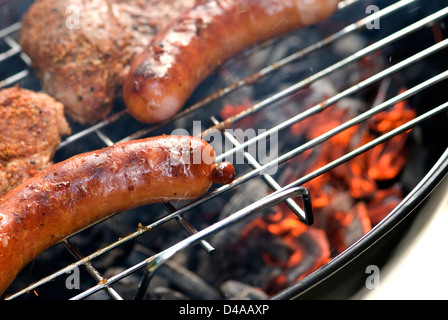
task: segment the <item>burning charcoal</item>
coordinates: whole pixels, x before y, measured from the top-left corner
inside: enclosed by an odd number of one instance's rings
[[[268,264],[278,263],[287,264],[290,258],[294,253],[294,249],[289,246],[282,238],[275,237],[271,241],[264,249],[265,250],[264,255],[264,260],[269,262]]]
[[[240,187],[240,189],[227,203],[222,210],[220,219],[249,205],[263,197],[267,195],[268,190],[266,184],[256,178],[255,180],[250,180]],[[245,227],[245,223],[240,223],[228,228],[227,228],[225,232],[221,232],[213,237],[213,244],[217,246],[231,242],[234,242],[238,237],[241,232],[241,230]]]
[[[308,228],[306,232],[301,236],[299,241],[301,246],[306,253],[298,266],[290,269],[287,276],[290,284],[306,276],[330,260],[330,249],[325,232],[322,230],[314,228]]]
[[[173,288],[176,288],[179,292],[183,293],[192,299],[197,299],[201,300],[205,299],[209,300],[220,299],[221,296],[218,290],[214,288],[202,279],[201,277],[173,261],[167,261],[164,265],[160,267],[157,273],[162,276],[169,280]]]
[[[334,96],[337,92],[333,82],[332,82],[327,79],[320,79],[310,85],[310,94],[305,101],[306,104],[311,106],[319,103],[323,101],[329,97]]]
[[[288,209],[284,213],[278,207],[279,211],[272,215],[263,215],[250,222],[241,232],[238,238],[220,247],[214,257],[220,261],[219,266],[209,266],[209,269],[222,268],[220,272],[215,272],[216,276],[224,280],[221,286],[230,291],[224,293],[227,295],[233,293],[235,283],[227,281],[240,281],[250,286],[263,289],[265,293],[269,295],[279,291],[297,280],[313,271],[329,260],[330,256],[330,250],[325,231],[303,225]],[[241,299],[245,296],[236,295]]]
[[[267,299],[268,295],[259,288],[253,287],[238,281],[232,280],[228,280],[221,285],[221,289],[226,299],[231,300],[260,300]]]
[[[173,258],[173,259],[167,261],[155,271],[155,276],[165,279],[173,289],[178,291],[179,294],[183,294],[191,299],[203,299],[212,300],[221,298],[220,291],[209,284],[197,274],[184,267]],[[148,249],[138,244],[135,251],[141,251],[147,258],[154,254]],[[150,283],[150,288],[154,287]]]
[[[337,88],[338,91],[343,90],[348,87],[356,84],[368,77],[382,70],[385,60],[381,55],[379,51],[375,54],[364,56],[356,63],[350,65],[345,68],[344,72],[336,72],[330,75],[331,82],[333,82]],[[364,49],[367,43],[366,39],[357,34],[352,34],[337,41],[333,47],[340,58],[344,58],[355,52],[359,51],[359,48]]]
[[[173,290],[169,288],[162,287],[158,287],[154,289],[152,293],[155,297],[155,299],[160,300],[189,300],[189,297],[177,291]]]
[[[227,242],[221,243],[214,255],[210,257],[204,252],[200,252],[204,258],[199,259],[200,262],[196,271],[209,282],[219,286],[230,279],[236,281],[242,281],[248,285],[260,288],[264,287],[268,279],[281,274],[282,270],[281,266],[269,264],[266,258],[269,252],[273,253],[272,260],[287,260],[291,252],[289,247],[279,239],[275,239],[265,230],[253,228],[253,232],[244,232],[242,229],[238,234],[234,233],[233,238],[226,238]],[[247,224],[243,225],[247,228]],[[258,219],[253,220],[258,222]]]
[[[367,45],[366,40],[359,35],[357,34],[351,34],[341,39],[337,42],[335,44],[333,47],[337,54],[341,55],[342,56],[346,56],[351,54],[354,52],[360,51],[362,49]]]
[[[246,110],[252,107],[253,103],[250,98],[245,97],[241,103],[237,104],[231,104],[229,103],[224,106],[223,107],[220,112],[220,116],[225,120],[229,119]],[[253,128],[255,123],[257,122],[257,114],[253,115],[255,116],[243,119],[238,123],[238,127],[246,129],[249,128]]]
[[[349,211],[343,211],[335,212],[331,219],[328,228],[328,236],[332,245],[337,250],[338,254],[347,248],[368,232],[371,228],[371,224],[366,205],[364,202],[359,202]]]
[[[325,231],[316,228],[308,227],[306,231],[291,244],[295,249],[294,254],[292,254],[287,265],[283,266],[283,271],[280,275],[271,278],[265,289],[268,294],[275,293],[287,287],[311,273],[326,263],[330,260],[330,248]]]
[[[370,218],[372,226],[374,226],[377,224],[399,204],[403,198],[403,192],[401,188],[400,184],[397,183],[392,186],[386,189],[379,190],[375,195],[367,204],[368,210],[368,214]]]

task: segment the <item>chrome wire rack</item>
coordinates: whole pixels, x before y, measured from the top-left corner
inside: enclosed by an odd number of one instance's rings
[[[134,294],[137,299],[143,297],[149,286],[151,275],[176,253],[199,243],[211,255],[216,249],[207,241],[211,236],[268,209],[283,201],[305,225],[313,222],[311,199],[313,198],[302,185],[392,138],[448,111],[448,101],[419,114],[416,118],[306,175],[286,185],[281,185],[271,171],[277,166],[287,165],[288,161],[308,150],[314,148],[347,129],[361,123],[399,102],[410,98],[448,79],[448,69],[432,75],[397,95],[380,102],[348,121],[314,139],[303,143],[298,141],[294,148],[266,162],[260,161],[248,151],[250,147],[285,131],[294,125],[331,107],[341,100],[355,95],[372,86],[385,84],[393,75],[441,52],[447,53],[448,39],[437,39],[431,45],[396,62],[385,63],[382,69],[318,103],[272,125],[268,130],[261,131],[253,137],[241,142],[226,129],[262,112],[268,112],[289,98],[298,94],[312,85],[386,48],[414,35],[417,31],[439,27],[448,15],[448,7],[437,8],[403,27],[398,25],[395,30],[389,19],[401,14],[412,16],[411,12],[416,8],[425,5],[420,0],[402,0],[384,5],[379,0],[378,10],[370,12],[359,12],[359,8],[365,9],[361,1],[341,1],[332,25],[334,33],[325,33],[321,38],[302,45],[295,53],[285,54],[275,61],[241,77],[226,73],[224,68],[238,63],[266,48],[274,48],[282,40],[276,39],[250,49],[225,64],[217,73],[226,80],[221,88],[198,98],[172,119],[159,124],[150,126],[134,123],[122,106],[117,107],[107,119],[90,127],[80,127],[73,123],[73,134],[62,141],[58,149],[58,157],[63,158],[84,149],[85,142],[96,140],[95,146],[108,146],[121,142],[141,138],[183,126],[190,127],[198,112],[209,114],[212,109],[214,113],[208,115],[209,125],[199,133],[206,139],[216,130],[223,132],[228,148],[217,156],[217,162],[239,154],[244,156],[245,165],[233,183],[212,190],[202,197],[186,204],[165,203],[162,207],[167,211],[161,217],[147,225],[140,225],[132,232],[120,235],[119,240],[107,244],[84,256],[70,237],[60,244],[75,258],[74,262],[7,296],[6,299],[19,299],[80,267],[85,268],[92,278],[94,284],[71,299],[83,299],[103,290],[111,299],[120,300],[124,299],[113,285],[138,271],[144,270],[140,286]],[[244,92],[244,89],[269,78],[279,70],[285,69],[309,56],[317,55],[354,34],[370,31],[375,34],[374,40],[369,44],[322,68],[307,75],[285,88],[281,88],[252,104],[249,108],[223,120],[215,110],[223,103]],[[95,260],[137,238],[157,231],[158,227],[172,220],[178,222],[188,233],[185,239],[111,276],[102,275],[93,265]],[[257,178],[261,178],[272,192],[249,205],[233,212],[228,212],[228,216],[198,231],[185,216],[214,199],[225,195],[248,181]],[[0,30],[0,88],[18,85],[35,90],[40,90],[38,81],[30,68],[31,61],[21,50],[18,39],[22,23],[18,20]],[[375,21],[382,23],[378,31],[372,29]],[[132,131],[113,129],[117,128],[132,128]],[[297,196],[303,199],[302,203],[296,203]],[[355,9],[358,14],[349,14]],[[440,142],[446,145],[446,138]]]

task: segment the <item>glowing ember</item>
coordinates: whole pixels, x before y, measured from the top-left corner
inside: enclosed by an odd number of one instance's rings
[[[282,205],[278,206],[278,211],[267,217],[260,217],[249,224],[241,234],[242,238],[247,237],[254,229],[263,230],[272,236],[279,237],[291,250],[288,260],[278,259],[270,252],[261,252],[265,265],[280,267],[284,271],[269,282],[266,292],[274,292],[282,289],[299,280],[329,261],[333,257],[345,250],[364,235],[390,212],[403,198],[400,186],[393,180],[398,177],[406,162],[407,156],[405,145],[409,133],[404,133],[392,139],[308,182],[303,185],[309,189],[312,199],[315,221],[314,226],[308,227],[301,223],[291,211]],[[307,150],[290,161],[284,183],[293,181],[348,153],[352,150],[364,144],[412,119],[417,115],[404,101],[395,105],[388,110],[378,113],[366,122],[347,129],[311,150]],[[291,133],[299,137],[304,137],[308,140],[314,139],[353,117],[349,109],[334,106],[291,127]],[[237,108],[229,105],[225,113],[230,114],[248,106],[243,105]],[[387,187],[379,186],[386,181]],[[305,163],[312,164],[304,169]]]

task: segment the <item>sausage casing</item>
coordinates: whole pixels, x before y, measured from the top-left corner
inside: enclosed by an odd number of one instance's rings
[[[122,143],[102,149],[78,155],[49,167],[27,180],[0,199],[0,295],[7,288],[21,269],[44,250],[72,234],[114,213],[151,203],[190,199],[198,197],[205,193],[213,183],[230,183],[236,175],[233,166],[229,163],[214,164],[215,154],[211,145],[200,139],[187,136],[162,136]]]
[[[332,14],[337,8],[339,0],[208,0],[183,13],[169,25],[155,36],[145,50],[134,59],[123,87],[123,97],[130,114],[140,121],[148,123],[160,122],[169,118],[179,111],[198,85],[221,63],[245,48],[256,43],[322,20]]]

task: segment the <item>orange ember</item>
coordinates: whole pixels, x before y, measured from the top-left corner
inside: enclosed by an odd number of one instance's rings
[[[406,143],[409,131],[393,138],[316,178],[304,184],[308,189],[311,195],[315,221],[314,225],[309,227],[302,224],[292,212],[283,205],[278,206],[278,211],[272,215],[256,219],[245,228],[242,237],[254,229],[266,230],[270,235],[280,238],[292,250],[288,261],[276,259],[268,252],[261,253],[266,265],[280,267],[286,271],[271,281],[265,292],[274,292],[286,287],[293,282],[301,279],[323,265],[357,241],[386,216],[403,198],[400,186],[394,181],[400,174],[407,160]],[[367,121],[344,131],[312,149],[308,150],[291,160],[287,168],[285,185],[319,168],[412,119],[416,116],[415,112],[403,101],[384,111],[377,114]],[[334,106],[291,127],[291,134],[311,140],[338,126],[353,116],[348,109]],[[311,163],[310,168],[303,168],[303,163]]]
[[[227,104],[221,109],[220,113],[221,119],[225,120],[229,119],[248,109],[252,106],[252,102],[249,98],[245,98],[243,102],[240,104]],[[251,117],[247,117],[240,120],[238,124],[239,124],[240,128],[248,128],[253,127],[253,123],[258,120],[256,120],[257,116],[256,114]]]

